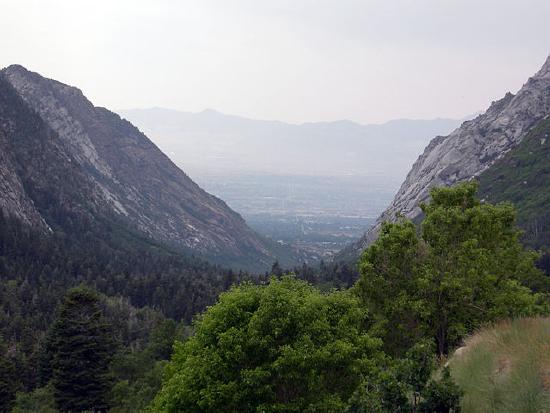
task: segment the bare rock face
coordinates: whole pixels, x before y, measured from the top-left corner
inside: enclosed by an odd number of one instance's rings
[[[2,69],[0,75],[44,122],[55,137],[54,143],[65,155],[65,163],[73,165],[86,183],[86,193],[80,194],[86,210],[107,211],[130,223],[140,231],[155,239],[214,259],[225,264],[251,262],[257,267],[267,267],[276,259],[268,244],[248,227],[240,215],[231,210],[223,201],[205,192],[177,167],[143,134],[130,123],[104,108],[96,107],[76,88],[45,78],[18,65]],[[7,167],[0,171],[0,186],[5,190],[0,197],[0,205],[11,211],[17,211],[23,220],[37,225],[40,220],[47,224],[33,208],[33,203],[18,184],[16,176],[7,176]],[[0,146],[2,141],[2,135],[0,130]],[[48,175],[41,178],[47,181]]]
[[[378,219],[376,224],[357,242],[340,253],[339,259],[355,258],[376,239],[382,223],[386,221],[394,222],[399,214],[414,220],[421,214],[420,204],[428,200],[430,187],[439,186],[451,186],[456,183],[474,178],[487,169],[498,159],[518,144],[528,131],[538,122],[550,114],[550,55],[540,71],[523,86],[516,95],[508,93],[500,100],[493,102],[486,112],[472,120],[465,122],[448,136],[439,136],[433,139],[413,166],[390,205]]]
[[[16,218],[27,224],[41,229],[45,229],[47,225],[40,214],[35,207],[33,201],[26,193],[20,178],[15,171],[15,167],[6,150],[6,135],[0,130],[0,192],[2,195],[0,199],[0,209],[3,211],[9,211]]]

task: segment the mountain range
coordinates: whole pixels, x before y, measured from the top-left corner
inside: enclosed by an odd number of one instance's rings
[[[119,110],[118,113],[141,129],[180,166],[194,175],[260,173],[268,175],[364,176],[375,177],[381,181],[401,180],[422,148],[428,143],[429,137],[450,132],[464,120],[448,119],[416,120],[400,119],[377,125],[363,125],[347,120],[293,124],[276,121],[255,120],[221,113],[211,109],[196,113],[160,108],[143,109]]]

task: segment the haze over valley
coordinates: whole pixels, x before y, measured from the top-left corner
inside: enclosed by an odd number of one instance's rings
[[[328,259],[351,241],[360,237],[390,202],[407,172],[422,150],[434,136],[448,134],[466,119],[396,120],[374,125],[361,125],[347,120],[298,124],[247,119],[210,110],[194,113],[158,108],[119,110],[119,114],[130,121],[145,133],[181,168],[204,189],[226,201],[230,207],[239,212],[254,229],[278,242],[288,244],[306,252],[310,260]]]

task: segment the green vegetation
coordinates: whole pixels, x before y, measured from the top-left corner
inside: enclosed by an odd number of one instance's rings
[[[140,244],[131,246],[105,235],[101,235],[101,231],[77,231],[77,235],[69,237],[62,233],[47,236],[35,233],[17,221],[6,218],[0,211],[0,334],[12,352],[11,356],[18,365],[17,378],[27,390],[35,387],[39,380],[36,367],[36,361],[46,334],[54,320],[56,310],[67,290],[78,285],[86,285],[98,291],[106,316],[115,328],[116,339],[123,345],[139,349],[143,348],[152,329],[162,319],[166,317],[190,323],[192,317],[214,302],[218,294],[235,282],[248,278],[248,274],[234,273],[195,259],[176,255],[153,245]],[[104,234],[111,234],[110,230],[105,230]]]
[[[369,333],[369,316],[358,299],[349,291],[335,291],[324,294],[306,283],[285,275],[280,279],[272,278],[268,285],[258,286],[247,284],[236,287],[221,295],[218,303],[196,320],[194,337],[185,342],[177,342],[172,360],[167,369],[167,377],[151,408],[154,412],[357,412],[431,412],[435,405],[443,411],[457,410],[460,391],[446,374],[439,380],[432,377],[436,364],[432,346],[426,342],[416,343],[402,359],[391,359],[380,350],[382,342]]]
[[[184,340],[188,334],[186,329],[171,320],[165,320],[157,325],[151,332],[148,343],[143,350],[137,351],[123,346],[115,356],[111,365],[111,373],[115,380],[110,395],[111,413],[131,413],[141,411],[147,407],[160,389],[165,366],[172,353],[172,349],[175,339]]]
[[[56,404],[61,411],[95,411],[102,412],[108,409],[107,396],[111,386],[109,375],[109,365],[113,351],[112,335],[103,317],[98,298],[93,291],[83,288],[76,288],[70,290],[65,297],[56,320],[48,338],[48,348],[49,352],[46,356],[49,362],[50,374],[54,397]]]
[[[0,340],[0,412],[9,411],[11,408],[15,399],[18,384],[14,377],[16,377],[16,365],[14,361],[8,353],[5,345]]]
[[[193,338],[176,346],[172,364],[168,370],[168,378],[154,404],[156,411],[237,412],[317,412],[342,411],[346,402],[380,355],[380,343],[365,332],[367,316],[357,300],[346,291],[325,295],[305,283],[288,278],[278,280],[274,279],[266,286],[241,285],[221,295],[219,302],[198,319]]]
[[[525,136],[520,144],[505,155],[479,177],[480,187],[480,197],[489,202],[495,203],[505,201],[511,202],[515,205],[518,215],[518,224],[525,232],[523,240],[529,247],[546,250],[550,249],[550,211],[548,207],[550,203],[550,144],[550,119],[543,120]]]
[[[176,272],[183,260],[166,252],[147,250],[120,252],[115,243],[97,251],[81,251],[83,239],[72,248],[62,240],[34,235],[9,219],[0,221],[0,255],[4,281],[0,286],[0,326],[10,350],[0,351],[0,396],[18,413],[91,410],[124,413],[140,411],[171,412],[385,412],[459,412],[474,396],[452,363],[452,372],[439,366],[439,358],[461,345],[465,337],[481,327],[504,318],[548,313],[549,280],[534,264],[537,255],[523,250],[515,224],[515,211],[510,204],[490,205],[475,198],[477,183],[465,183],[455,187],[433,189],[430,204],[422,206],[425,217],[419,228],[407,220],[385,225],[379,238],[364,254],[360,263],[360,280],[351,288],[355,272],[347,266],[331,265],[314,272],[307,265],[295,270],[306,282],[288,274],[277,264],[272,265],[273,278],[258,277],[255,283],[242,281],[244,274],[200,273],[200,265],[194,268],[200,279],[192,280]],[[228,288],[236,284],[201,315],[196,317],[192,330],[182,322],[191,309],[205,307],[214,291]],[[96,287],[100,294],[84,289],[70,290],[63,301],[60,297],[77,281]],[[13,366],[19,368],[17,380],[5,381]],[[321,284],[321,290],[307,282]]]
[[[464,391],[461,405],[464,413],[512,413],[516,412],[533,413],[548,411],[550,404],[550,318],[527,318],[510,321],[501,321],[493,327],[483,329],[466,340],[465,345],[449,361],[453,377]]]
[[[477,183],[464,183],[452,188],[436,188],[431,191],[431,204],[422,206],[425,217],[418,235],[413,223],[405,220],[395,224],[385,223],[378,239],[364,254],[360,263],[362,275],[354,289],[374,316],[386,349],[391,354],[400,354],[423,337],[434,338],[441,356],[458,345],[464,336],[485,323],[508,317],[522,316],[544,312],[547,306],[542,296],[531,292],[528,285],[547,286],[547,278],[533,265],[537,256],[524,251],[518,239],[519,234],[514,225],[514,211],[511,205],[480,204],[475,195]]]

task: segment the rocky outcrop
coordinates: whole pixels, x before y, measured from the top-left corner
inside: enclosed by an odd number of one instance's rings
[[[542,119],[550,113],[550,55],[540,71],[527,81],[515,96],[509,92],[501,99],[493,103],[485,113],[470,121],[465,122],[448,136],[440,136],[433,139],[413,166],[390,205],[378,219],[376,224],[357,242],[340,253],[337,259],[347,259],[355,257],[376,239],[381,225],[385,221],[394,221],[399,214],[411,219],[417,218],[421,213],[420,204],[428,199],[430,187],[439,186],[450,186],[458,182],[472,179],[490,167],[497,160],[518,144],[528,131]]]
[[[87,214],[110,212],[153,239],[191,251],[224,264],[232,264],[267,268],[276,258],[269,244],[250,229],[240,215],[231,210],[223,201],[205,192],[177,167],[142,133],[130,123],[104,108],[96,107],[76,88],[45,78],[18,65],[2,69],[0,77],[4,79],[24,102],[43,122],[51,139],[49,152],[55,147],[59,157],[50,161],[66,169],[66,179],[82,183],[82,190],[79,194],[72,193],[72,198],[77,198]],[[9,166],[9,159],[0,160],[6,166],[0,170],[0,185],[5,189],[0,197],[0,205],[26,222],[49,227],[46,217],[33,207],[33,200],[20,184],[14,165]],[[33,181],[40,187],[40,178],[45,184],[52,176],[45,175]],[[0,157],[10,156],[8,149]],[[0,133],[0,146],[4,136]]]

